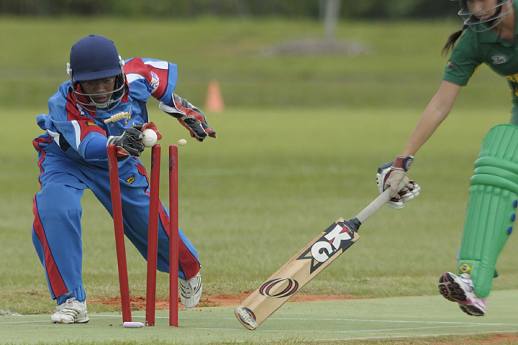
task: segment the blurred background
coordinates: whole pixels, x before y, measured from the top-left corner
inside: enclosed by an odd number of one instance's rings
[[[124,58],[145,55],[178,62],[180,72],[179,91],[198,104],[205,100],[208,82],[215,78],[224,90],[225,105],[239,107],[277,107],[326,105],[354,107],[375,106],[423,106],[440,80],[446,60],[439,53],[450,32],[460,27],[460,20],[456,18],[457,2],[425,0],[283,0],[159,0],[155,1],[83,0],[0,0],[2,54],[0,58],[0,103],[4,106],[41,105],[64,77],[64,66],[70,45],[83,35],[90,33],[104,34],[116,42]],[[469,103],[479,99],[484,83],[476,83],[465,100]],[[487,97],[497,104],[508,97],[497,91],[495,97]]]
[[[50,304],[42,270],[31,244],[32,198],[39,188],[35,153],[30,141],[41,133],[34,120],[35,114],[47,112],[47,100],[67,77],[65,70],[71,44],[89,33],[102,34],[114,40],[122,57],[150,57],[175,62],[180,72],[176,92],[204,110],[219,137],[201,144],[190,139],[184,129],[157,109],[155,101],[149,103],[150,114],[164,135],[163,146],[188,137],[189,143],[181,149],[180,222],[202,255],[206,295],[237,294],[253,289],[335,218],[349,216],[366,205],[377,193],[374,178],[377,167],[399,153],[421,112],[439,84],[448,58],[440,54],[448,35],[461,28],[457,2],[445,0],[123,0],[0,0],[0,115],[4,130],[0,140],[0,249],[2,253],[0,269],[0,308],[23,312],[48,312]],[[512,98],[504,80],[482,66],[462,93],[449,119],[418,155],[411,174],[422,186],[422,195],[401,212],[385,208],[362,229],[362,241],[341,264],[334,264],[307,288],[312,294],[343,294],[367,297],[380,296],[437,294],[435,282],[442,271],[455,269],[455,256],[460,240],[469,180],[482,137],[493,124],[508,122]],[[107,306],[103,301],[118,296],[112,219],[88,191],[83,200],[85,278],[93,311]],[[136,295],[144,295],[145,264],[128,243],[131,286]],[[501,276],[495,283],[498,289],[516,287],[518,269],[508,249],[498,266]],[[162,167],[162,198],[167,201],[166,169]],[[165,294],[166,284],[159,286],[159,293]],[[148,164],[147,152],[142,159]]]

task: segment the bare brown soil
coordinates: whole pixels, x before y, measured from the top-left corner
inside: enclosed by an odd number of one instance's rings
[[[238,295],[229,295],[223,294],[204,296],[199,305],[201,307],[236,306],[247,297],[250,292],[244,292]],[[336,300],[357,299],[358,297],[347,295],[312,295],[300,294],[293,297],[290,301],[297,302],[330,301]],[[117,306],[121,303],[119,297],[111,297],[107,298],[103,297],[104,298],[90,298],[89,303],[94,304],[113,305]],[[130,301],[133,309],[145,309],[145,296],[133,296]],[[169,304],[167,300],[156,300],[156,309],[167,309]]]

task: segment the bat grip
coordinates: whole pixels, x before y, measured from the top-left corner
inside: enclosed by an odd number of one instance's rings
[[[359,220],[361,224],[362,223],[369,217],[381,208],[386,202],[390,200],[390,190],[388,189],[382,193],[367,206],[362,210],[359,212],[355,218]]]

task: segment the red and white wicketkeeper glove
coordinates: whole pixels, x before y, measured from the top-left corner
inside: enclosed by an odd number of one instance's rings
[[[168,105],[162,102],[158,103],[161,110],[174,117],[189,131],[191,136],[201,142],[208,136],[215,138],[217,133],[209,126],[203,113],[186,100],[175,94],[173,96],[173,105]]]
[[[376,179],[379,192],[381,193],[390,188],[390,194],[391,198],[389,202],[388,201],[389,206],[396,208],[403,208],[406,202],[418,196],[421,188],[415,181],[408,179],[407,172],[414,159],[414,156],[399,156],[392,162],[386,163],[378,168]]]

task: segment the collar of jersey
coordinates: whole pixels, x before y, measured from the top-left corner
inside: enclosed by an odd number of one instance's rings
[[[504,46],[513,46],[514,44],[508,41],[500,39],[500,38],[495,31],[491,30],[487,31],[478,33],[479,37],[479,41],[482,43],[499,43],[503,45]],[[518,19],[518,1],[515,0],[511,3],[513,3],[514,10],[515,12],[515,37],[518,36],[518,23],[516,23]]]

